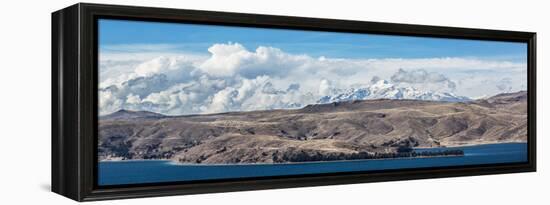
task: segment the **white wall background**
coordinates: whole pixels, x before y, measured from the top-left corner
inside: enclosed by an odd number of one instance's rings
[[[100,0],[93,3],[104,3],[224,11],[329,18],[481,28],[528,31],[538,32],[538,117],[538,172],[534,173],[468,177],[333,186],[226,193],[95,202],[94,204],[252,204],[404,204],[526,204],[547,201],[550,177],[550,165],[546,162],[550,147],[548,122],[550,112],[544,105],[548,103],[550,95],[544,91],[550,88],[548,65],[550,26],[548,26],[548,6],[545,1],[526,0],[520,1],[487,1],[465,0],[451,2],[435,0],[396,1],[392,0],[378,1],[353,1],[349,0],[323,1],[273,0],[269,1],[239,0],[226,1],[200,0],[179,1],[175,0],[152,1],[144,0]],[[0,204],[71,204],[75,202],[50,192],[50,13],[77,2],[68,0],[46,1],[2,1],[0,8],[0,52],[0,107],[1,111],[0,144]]]

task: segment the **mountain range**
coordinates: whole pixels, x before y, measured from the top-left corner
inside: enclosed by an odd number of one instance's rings
[[[385,80],[380,80],[369,86],[362,88],[351,88],[348,90],[333,96],[325,96],[318,100],[317,103],[322,104],[327,103],[347,101],[357,100],[380,99],[409,99],[416,100],[435,101],[458,102],[463,102],[471,100],[467,97],[462,96],[458,96],[452,93],[444,92],[422,91],[413,87],[402,87],[392,84]]]
[[[511,142],[527,142],[527,91],[513,93],[504,93],[489,98],[459,102],[399,99],[347,100],[336,102],[309,105],[299,109],[287,109],[180,116],[166,116],[152,112],[123,110],[101,117],[99,121],[99,134],[98,155],[100,160],[149,159],[169,159],[182,163],[227,164],[244,163],[281,163],[307,160],[340,159],[349,159],[358,153],[381,154],[396,153],[399,148],[457,146]]]

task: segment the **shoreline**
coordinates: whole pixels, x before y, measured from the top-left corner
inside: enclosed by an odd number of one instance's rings
[[[295,162],[273,163],[247,163],[225,164],[206,164],[186,163],[182,163],[171,160],[168,160],[175,165],[188,166],[219,166],[252,165],[289,165],[312,164],[317,164],[330,162],[332,163],[362,161],[371,161],[390,160],[407,159],[430,158],[434,158],[457,157],[462,157],[465,155],[442,155],[440,156],[433,156],[429,157],[425,156],[415,157],[400,157],[390,158],[368,159],[363,159],[343,160],[321,161],[317,161]]]
[[[192,163],[181,163],[174,160],[168,159],[145,159],[147,160],[139,159],[124,160],[112,161],[98,161],[101,162],[111,162],[115,163],[120,162],[129,162],[150,161],[167,162],[174,165],[183,166],[242,166],[265,165],[289,165],[312,164],[317,164],[329,162],[337,163],[342,162],[365,161],[393,160],[404,159],[432,158],[458,157],[462,157],[465,155],[442,155],[440,156],[434,156],[426,157],[428,156],[412,157],[403,157],[389,158],[369,159],[365,159],[343,160],[321,161],[297,162],[272,163],[248,163],[220,164],[218,163],[214,164]]]
[[[455,157],[464,157],[465,155],[444,155],[428,156],[406,157],[385,158],[369,159],[363,159],[341,160],[319,161],[293,162],[275,163],[235,163],[231,164],[227,163],[220,164],[220,163],[213,164],[191,163],[182,163],[172,159],[132,159],[122,160],[124,159],[116,160],[98,160],[98,162],[128,162],[151,161],[164,161],[174,165],[181,166],[237,166],[235,165],[241,166],[264,165],[292,165],[309,164],[313,164],[331,162],[335,163],[342,162],[364,161],[381,160],[387,160],[410,159],[432,158]],[[472,145],[455,146],[437,147],[416,147],[413,149],[435,149],[458,148],[464,148],[478,146],[490,145],[513,144],[526,144],[529,142],[505,142],[503,143],[488,143]]]
[[[434,147],[415,147],[412,149],[428,149],[447,148],[465,148],[475,146],[491,145],[502,144],[528,144],[528,141],[510,141],[506,142],[502,142],[498,143],[492,142],[485,142],[477,144],[469,144],[457,145],[453,145]]]
[[[173,161],[170,159],[109,159],[107,160],[98,160],[98,162],[130,162],[147,161]]]

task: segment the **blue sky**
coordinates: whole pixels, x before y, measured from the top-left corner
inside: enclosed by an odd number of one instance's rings
[[[380,82],[387,82],[386,88],[406,88],[417,93],[449,93],[474,99],[527,89],[527,48],[527,44],[521,43],[380,35],[256,28],[117,20],[99,20],[99,90],[100,113],[107,114],[121,109],[144,110],[174,115],[293,108],[316,103],[322,97],[340,94],[358,88],[366,88]]]
[[[151,44],[158,44],[171,45],[169,49],[189,52],[206,53],[208,47],[216,43],[236,42],[253,51],[257,46],[269,46],[279,48],[286,52],[296,54],[307,54],[314,57],[323,56],[337,58],[422,58],[445,57],[468,57],[502,59],[513,61],[526,61],[526,43],[516,43],[491,41],[463,40],[439,38],[415,37],[363,34],[356,34],[332,32],[308,31],[281,29],[272,29],[225,26],[150,22],[101,19],[99,23],[100,31],[100,46],[104,51],[117,50],[112,45]]]

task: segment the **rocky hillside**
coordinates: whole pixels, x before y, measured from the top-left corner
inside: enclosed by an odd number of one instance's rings
[[[127,111],[123,110],[100,118],[99,127],[99,160],[120,159],[171,159],[185,163],[275,163],[297,161],[305,159],[318,160],[347,159],[362,154],[381,154],[396,153],[400,148],[421,147],[454,146],[506,142],[525,142],[527,137],[527,92],[500,94],[490,98],[467,102],[447,102],[408,100],[360,100],[311,105],[295,110],[281,110],[259,111],[186,116],[164,116],[156,113]]]

